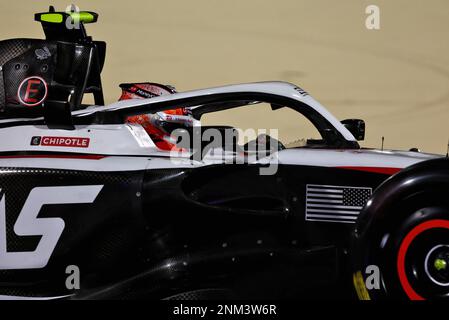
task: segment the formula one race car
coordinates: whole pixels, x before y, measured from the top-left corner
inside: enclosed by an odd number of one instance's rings
[[[449,165],[445,157],[417,152],[364,149],[356,142],[364,138],[365,122],[354,119],[340,122],[304,90],[290,83],[268,82],[241,84],[171,94],[144,99],[125,100],[104,106],[100,75],[105,55],[105,44],[87,37],[83,23],[96,22],[97,14],[90,12],[57,12],[52,9],[35,17],[43,26],[47,39],[15,39],[0,42],[0,110],[0,297],[6,299],[124,299],[279,298],[352,296],[352,277],[360,298],[435,298],[449,294],[449,258],[448,215]],[[257,109],[267,105],[275,117],[288,109],[317,130],[319,137],[288,146],[272,134],[258,134],[241,144],[241,130],[227,125],[181,127],[174,125],[168,129],[178,144],[173,150],[161,150],[140,125],[127,122],[128,117],[161,112],[182,106],[189,109],[195,122],[207,115],[244,108]],[[366,285],[372,266],[380,268],[380,278],[371,286]],[[94,93],[95,106],[82,105],[82,99],[85,93]],[[67,29],[66,19],[79,22],[78,28]]]

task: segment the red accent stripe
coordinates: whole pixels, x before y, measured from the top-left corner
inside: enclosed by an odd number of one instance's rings
[[[413,228],[406,236],[403,240],[400,246],[398,254],[397,263],[397,269],[400,281],[403,288],[408,297],[412,300],[426,300],[418,294],[412,287],[409,282],[405,272],[405,260],[407,251],[409,247],[412,242],[418,235],[427,230],[435,228],[442,228],[449,229],[449,221],[440,219],[434,219],[422,223]]]
[[[82,159],[95,160],[99,160],[105,158],[105,156],[99,155],[8,155],[6,156],[0,156],[0,159],[4,159],[25,158],[54,158],[73,159]]]
[[[354,166],[340,166],[336,168],[360,171],[377,173],[389,175],[392,175],[402,170],[402,168],[386,167],[372,167]]]

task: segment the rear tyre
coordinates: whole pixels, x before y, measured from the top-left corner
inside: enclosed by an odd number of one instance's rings
[[[358,257],[355,258],[358,263],[358,278],[362,274],[365,281],[367,277],[362,271],[370,265],[378,266],[381,274],[380,288],[363,291],[360,287],[360,278],[357,284],[359,297],[378,299],[388,298],[393,299],[428,300],[429,299],[449,299],[449,207],[426,207],[417,210],[396,221],[382,222],[385,228],[376,233],[371,242],[365,242],[366,248],[358,248]],[[405,215],[397,214],[399,218]],[[389,217],[395,216],[390,212]]]

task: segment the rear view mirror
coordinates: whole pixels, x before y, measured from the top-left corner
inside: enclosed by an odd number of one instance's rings
[[[353,134],[353,136],[359,141],[363,141],[365,137],[365,124],[364,120],[358,119],[347,119],[340,122]]]

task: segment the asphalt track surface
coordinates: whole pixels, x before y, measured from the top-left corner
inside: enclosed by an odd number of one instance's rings
[[[88,26],[88,32],[96,39],[108,41],[108,52],[103,78],[107,103],[115,101],[121,93],[117,85],[122,82],[149,81],[173,84],[181,91],[225,84],[267,80],[282,80],[299,84],[339,118],[363,118],[367,123],[367,136],[363,146],[378,147],[385,135],[385,148],[402,149],[418,146],[422,151],[445,154],[449,137],[449,3],[445,0],[416,1],[350,0],[283,0],[277,1],[255,0],[125,1],[98,0],[94,1],[80,0],[75,3],[83,9],[100,13],[99,23]],[[47,10],[47,4],[53,4],[60,10],[70,5],[69,1],[2,0],[0,4],[0,38],[27,37],[43,37],[39,24],[33,21],[33,13]],[[235,114],[224,113],[207,120],[249,127],[266,126],[280,129],[280,135],[290,140],[309,134],[302,126],[291,120],[262,113],[243,112]],[[365,7],[374,3],[380,7],[380,30],[367,30],[365,26]]]

